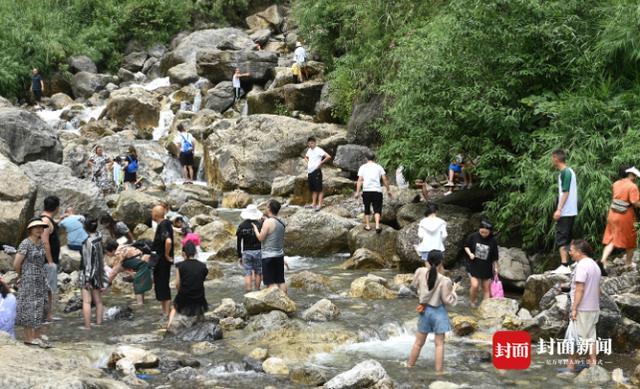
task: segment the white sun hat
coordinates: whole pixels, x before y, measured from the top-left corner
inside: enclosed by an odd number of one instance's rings
[[[258,210],[257,206],[254,204],[250,204],[241,212],[240,217],[244,220],[258,220],[262,218],[263,217],[263,213],[262,212]]]
[[[635,175],[636,177],[640,177],[640,170],[639,170],[634,166],[634,167],[629,168],[624,172],[628,173],[631,173]]]

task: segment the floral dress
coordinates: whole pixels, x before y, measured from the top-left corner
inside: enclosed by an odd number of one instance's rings
[[[18,254],[24,255],[19,288],[17,293],[16,324],[17,325],[29,328],[37,328],[43,325],[46,317],[47,289],[46,279],[44,270],[45,256],[45,248],[42,242],[35,244],[31,239],[27,238],[20,243],[18,250]]]
[[[107,166],[110,161],[108,157],[104,155],[100,156],[95,154],[91,159],[92,163],[92,180],[103,192],[107,192],[113,190],[113,184],[111,178],[111,176],[108,171]]]

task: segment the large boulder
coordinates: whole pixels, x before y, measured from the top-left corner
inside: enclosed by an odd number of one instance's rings
[[[234,89],[231,81],[222,81],[213,88],[209,89],[203,99],[203,108],[209,109],[218,112],[224,112],[232,106],[235,100]]]
[[[176,338],[184,342],[213,342],[223,338],[223,331],[217,323],[209,321],[196,323],[194,325],[177,331],[175,335]]]
[[[189,63],[183,63],[177,65],[173,67],[168,70],[168,74],[171,83],[173,83],[184,86],[194,82],[198,80],[199,78],[197,71],[194,65]]]
[[[301,316],[303,320],[309,321],[313,321],[324,322],[333,320],[339,316],[340,312],[339,308],[328,299],[322,299],[303,312]]]
[[[86,98],[91,97],[94,93],[104,89],[107,85],[115,80],[112,76],[104,74],[97,74],[84,71],[80,71],[73,76],[71,80],[71,86],[74,97],[79,98],[79,97]]]
[[[135,228],[136,225],[141,224],[145,224],[151,219],[151,211],[154,206],[160,203],[159,199],[139,191],[124,191],[119,195],[113,215],[116,220],[122,221],[131,228]]]
[[[570,281],[569,275],[561,274],[556,274],[548,272],[543,274],[535,274],[528,277],[525,283],[525,288],[522,300],[522,306],[530,310],[537,309],[541,299],[554,285],[558,283],[562,284],[567,283]]]
[[[273,76],[273,69],[277,64],[277,54],[266,51],[251,51],[247,50],[231,51],[212,49],[205,49],[197,51],[196,63],[197,71],[199,75],[208,79],[215,84],[224,81],[231,80],[236,68],[240,68],[241,72],[250,74],[245,79],[255,82],[265,82]]]
[[[285,20],[285,15],[282,10],[278,5],[273,5],[260,12],[247,16],[245,20],[249,28],[257,30],[262,29],[273,29],[278,31]]]
[[[296,311],[296,304],[282,291],[278,288],[272,287],[258,291],[247,293],[244,297],[244,304],[248,313],[252,315],[269,312],[275,310],[283,311],[288,314],[292,313]]]
[[[550,338],[563,338],[568,323],[570,307],[569,299],[567,294],[562,294],[555,297],[554,303],[551,308],[541,312],[530,320],[525,321],[523,329],[531,335],[533,341],[540,339],[546,340]]]
[[[359,248],[353,253],[351,257],[340,265],[340,269],[351,270],[355,269],[372,270],[385,268],[390,266],[380,254],[365,248]]]
[[[289,286],[292,288],[298,288],[308,292],[329,292],[332,288],[331,280],[329,277],[308,271],[303,271],[301,272],[295,273],[288,277],[289,279]]]
[[[0,140],[4,141],[8,147],[11,160],[19,164],[30,161],[41,160],[46,160],[58,163],[62,163],[62,147],[60,142],[53,129],[36,114],[28,111],[16,108],[0,108]]]
[[[637,322],[640,322],[640,297],[636,294],[628,293],[624,293],[624,294],[612,296],[619,308],[623,315]]]
[[[260,92],[252,92],[247,95],[248,114],[271,113],[276,113],[284,107],[288,112],[299,111],[312,115],[315,113],[315,107],[320,98],[323,82],[317,81],[311,81],[300,84],[288,84],[281,87]]]
[[[74,56],[70,57],[68,62],[69,64],[69,71],[74,74],[80,72],[97,73],[97,68],[95,64],[88,56],[83,55]]]
[[[217,252],[221,250],[229,240],[234,240],[233,227],[228,223],[221,220],[214,220],[214,221],[203,226],[196,227],[196,231],[201,237],[201,246],[203,250],[208,251]]]
[[[143,67],[146,61],[148,56],[146,52],[142,51],[133,51],[125,56],[123,59],[123,67],[127,70],[132,72],[136,72],[140,71]]]
[[[254,43],[248,35],[240,29],[232,28],[224,28],[220,29],[212,29],[196,31],[181,39],[173,51],[165,54],[161,59],[160,68],[164,75],[171,68],[181,63],[189,63],[195,65],[196,61],[196,55],[199,50],[206,49],[237,50],[250,49],[254,47]]]
[[[333,162],[334,165],[350,173],[356,174],[362,164],[366,163],[367,159],[367,154],[372,151],[366,146],[351,144],[338,146],[335,158]]]
[[[99,188],[92,182],[74,177],[71,170],[67,167],[50,162],[44,161],[34,161],[23,165],[24,171],[37,189],[37,195],[35,204],[36,214],[42,210],[44,198],[51,195],[58,196],[65,207],[73,207],[79,212],[97,217],[102,215],[108,211],[105,200]]]
[[[124,125],[131,121],[135,123],[138,128],[153,128],[157,126],[159,121],[160,108],[160,104],[153,94],[140,87],[130,87],[117,90],[112,93],[107,105],[100,118],[108,118],[118,122],[119,125]]]
[[[523,250],[516,248],[509,248],[499,247],[499,275],[505,285],[520,289],[524,289],[526,280],[532,273],[530,261],[527,255]]]
[[[314,124],[297,120],[292,118],[270,115],[251,115],[238,119],[226,119],[218,121],[207,130],[205,143],[205,167],[209,184],[214,188],[227,191],[238,188],[254,193],[270,193],[273,180],[277,177],[304,174],[306,170],[300,157],[305,149],[304,141],[311,135],[321,139],[320,146],[329,152],[338,145],[346,142],[346,132],[339,126],[328,124]]]
[[[596,330],[598,334],[609,334],[613,333],[622,320],[622,314],[620,309],[613,298],[607,294],[600,292],[600,312]]]
[[[372,230],[368,231],[364,230],[364,225],[359,225],[349,231],[348,240],[349,246],[349,250],[353,255],[359,248],[365,248],[379,254],[387,264],[391,265],[395,262],[394,257],[396,254],[396,244],[398,233],[395,229],[381,224],[382,230],[379,234]]]
[[[353,228],[355,223],[351,220],[347,219],[325,212],[315,212],[312,210],[300,210],[287,220],[287,226],[285,232],[285,250],[288,255],[295,255],[316,256],[327,255],[346,251],[348,247],[348,232]]]
[[[394,299],[397,297],[397,293],[387,288],[387,282],[384,278],[376,276],[372,274],[368,274],[367,276],[358,278],[352,282],[349,293],[351,297],[367,299]]]
[[[322,386],[326,389],[350,389],[354,388],[387,389],[391,389],[395,388],[395,384],[380,363],[374,360],[365,360],[355,366],[351,369],[334,377]]]
[[[245,192],[241,190],[236,190],[224,193],[222,197],[221,208],[244,208],[252,203],[252,199],[250,195]]]
[[[640,290],[640,272],[636,271],[630,271],[632,272],[627,272],[622,275],[615,277],[604,277],[601,282],[601,291],[610,295],[615,295],[627,293],[635,293]]]
[[[398,220],[401,226],[405,225],[398,234],[397,239],[397,253],[400,258],[400,265],[404,268],[413,269],[423,265],[423,262],[416,251],[414,246],[420,243],[420,239],[418,236],[418,229],[419,221],[423,216],[425,206],[422,202],[404,205],[398,213]],[[468,235],[475,230],[477,226],[470,212],[466,209],[454,206],[441,206],[437,215],[447,222],[447,228],[448,236],[445,241],[445,251],[444,266],[451,266],[457,261],[461,254],[463,245]],[[412,220],[416,220],[407,225]]]
[[[348,123],[348,131],[354,138],[354,144],[374,145],[379,144],[381,140],[380,135],[377,129],[378,128],[377,121],[380,120],[381,116],[384,111],[384,96],[373,96],[368,102],[359,102],[354,104],[351,116]]]
[[[0,242],[16,246],[24,235],[28,221],[33,216],[33,208],[36,195],[36,187],[22,170],[5,156],[0,153],[0,176],[4,178],[5,182],[10,184],[3,185],[0,189]]]
[[[315,121],[320,122],[335,123],[340,121],[339,117],[335,113],[335,109],[337,106],[336,98],[331,94],[330,82],[326,82],[321,91],[320,99],[317,103],[315,109]]]
[[[53,108],[57,110],[62,109],[70,105],[74,102],[72,98],[71,97],[64,93],[59,92],[55,94],[50,97],[50,103]]]
[[[159,363],[159,358],[154,354],[144,349],[126,345],[121,345],[112,353],[109,359],[108,364],[109,367],[114,368],[117,362],[123,359],[130,361],[136,368],[148,368],[157,367]]]
[[[518,311],[519,307],[518,301],[513,299],[507,298],[492,298],[488,299],[484,299],[479,307],[479,316],[483,318],[498,318],[502,319],[507,316],[516,316]]]

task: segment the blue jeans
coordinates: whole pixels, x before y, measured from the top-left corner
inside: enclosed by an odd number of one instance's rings
[[[443,334],[451,330],[448,314],[443,304],[437,307],[433,307],[427,304],[425,311],[419,314],[419,319],[417,328],[418,332],[425,334],[432,333],[439,334]]]

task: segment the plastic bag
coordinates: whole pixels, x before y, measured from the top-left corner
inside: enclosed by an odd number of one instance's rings
[[[573,343],[574,347],[574,351],[576,349],[579,339],[579,338],[576,326],[576,321],[572,320],[569,320],[569,324],[565,333],[564,342],[571,343]]]
[[[504,297],[504,293],[503,286],[500,280],[499,279],[497,274],[496,274],[493,279],[491,283],[490,290],[490,294],[492,298],[500,298]]]

